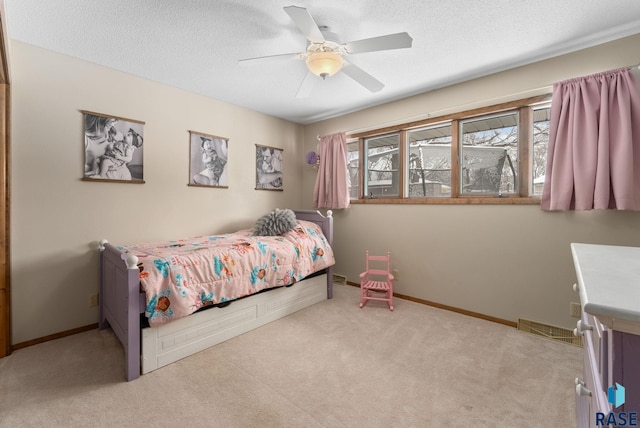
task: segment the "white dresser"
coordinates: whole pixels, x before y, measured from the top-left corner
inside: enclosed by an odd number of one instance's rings
[[[602,245],[572,243],[571,248],[578,282],[573,289],[579,293],[582,310],[582,315],[573,333],[583,336],[584,352],[584,369],[582,378],[576,379],[576,409],[579,428],[596,427],[597,413],[608,415],[611,412],[618,414],[640,412],[640,248]],[[615,409],[608,401],[608,388],[617,384],[622,385],[625,389],[625,403]]]

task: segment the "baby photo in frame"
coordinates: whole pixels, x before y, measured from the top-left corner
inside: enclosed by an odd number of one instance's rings
[[[84,161],[84,172],[83,181],[105,181],[129,183],[144,183],[143,176],[143,160],[144,122],[87,111],[80,111],[83,113],[85,154]]]
[[[190,154],[189,181],[188,185],[193,186],[224,188],[228,188],[228,174],[227,170],[228,158],[228,139],[221,137],[194,131],[189,131],[190,137]]]
[[[273,147],[258,145],[256,143],[256,190],[271,190],[284,191],[283,182],[283,149]]]

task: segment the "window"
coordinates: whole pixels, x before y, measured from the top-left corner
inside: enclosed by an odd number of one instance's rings
[[[364,142],[364,150],[366,154],[364,194],[371,198],[376,197],[395,197],[399,196],[399,173],[400,169],[399,152],[399,134],[394,134],[367,139]]]
[[[350,178],[350,195],[354,203],[374,203],[381,198],[383,203],[538,203],[544,181],[549,133],[550,94],[426,120],[351,136],[359,140],[348,142],[348,155]]]
[[[406,194],[411,198],[430,197],[449,197],[451,192],[451,123],[407,131],[409,150],[407,150],[408,176],[406,180],[408,187]]]
[[[532,182],[531,186],[533,195],[541,196],[544,183],[546,168],[547,152],[549,139],[550,115],[550,106],[533,109],[533,138],[532,161]]]
[[[460,175],[460,195],[501,195],[517,192],[518,126],[518,112],[511,112],[506,114],[477,118],[460,121],[461,134],[462,138],[460,149]]]
[[[347,157],[349,177],[349,191],[351,199],[359,199],[359,181],[360,183],[359,174],[359,140],[348,140],[347,143]]]

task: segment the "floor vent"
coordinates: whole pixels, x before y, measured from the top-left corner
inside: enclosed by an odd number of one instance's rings
[[[341,284],[342,285],[346,285],[347,283],[347,277],[343,275],[335,274],[333,274],[333,283]]]
[[[583,346],[582,337],[576,336],[574,335],[572,330],[555,326],[540,323],[524,319],[518,319],[518,330],[542,336],[554,340],[582,347]]]

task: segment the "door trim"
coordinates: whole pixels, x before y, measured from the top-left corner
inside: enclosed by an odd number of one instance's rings
[[[11,313],[10,306],[11,302],[10,271],[10,224],[9,220],[10,210],[10,98],[11,94],[10,87],[9,66],[7,50],[8,37],[7,35],[4,2],[0,0],[0,359],[10,354],[12,350],[11,323]]]

